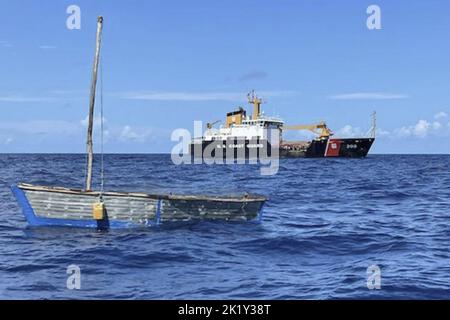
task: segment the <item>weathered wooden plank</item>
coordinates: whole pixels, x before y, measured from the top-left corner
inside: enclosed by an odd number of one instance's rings
[[[143,198],[151,198],[156,200],[160,199],[175,200],[183,200],[192,201],[199,200],[204,201],[233,203],[234,202],[238,203],[263,202],[267,200],[265,197],[255,195],[233,196],[228,197],[220,196],[190,195],[160,194],[161,195],[153,194],[126,192],[113,192],[109,191],[102,194],[105,196],[124,197]],[[60,187],[37,186],[26,184],[19,184],[18,187],[25,191],[29,190],[40,191],[45,191],[53,193],[81,195],[85,196],[97,197],[101,194],[97,191],[88,191],[77,189],[64,188]]]
[[[180,198],[182,199],[146,197],[130,194],[104,193],[103,198],[107,214],[109,220],[126,221],[142,224],[149,224],[156,221],[184,221],[202,219],[235,221],[250,220],[257,216],[261,208],[263,201],[216,201],[216,198],[207,198],[207,200],[196,198]],[[92,192],[83,192],[77,193],[73,190],[69,192],[59,192],[53,187],[51,191],[46,187],[32,187],[28,186],[23,190],[37,217],[60,219],[92,220],[92,205],[99,200],[99,195]]]
[[[27,197],[37,216],[70,219],[92,219],[92,205],[97,199],[96,197],[63,194],[35,191],[26,191]],[[136,220],[154,219],[156,215],[157,201],[152,199],[136,199],[131,197],[123,198],[115,198],[111,196],[107,196],[103,198],[108,215],[110,219],[129,220],[129,219]]]

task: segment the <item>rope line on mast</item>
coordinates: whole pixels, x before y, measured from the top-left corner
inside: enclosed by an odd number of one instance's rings
[[[88,180],[87,179],[88,173],[88,161],[89,163],[88,156],[88,145],[86,144],[85,160],[84,173],[84,181]],[[88,122],[89,115],[88,115],[86,119],[87,119]],[[86,189],[85,187],[82,189]]]
[[[100,192],[100,196],[102,199],[102,195],[104,191],[104,123],[103,90],[103,59],[100,59],[100,128],[101,133],[100,144],[101,142],[100,150],[101,154],[100,165],[100,173],[101,179]]]

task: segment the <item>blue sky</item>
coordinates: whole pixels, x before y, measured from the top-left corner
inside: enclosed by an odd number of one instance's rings
[[[313,0],[258,1],[254,0],[226,1],[126,1],[0,0],[0,152],[85,152],[85,125],[95,37],[96,17],[101,14],[105,17],[103,53],[105,114],[107,131],[106,152],[169,152],[175,143],[170,141],[170,133],[177,128],[193,129],[193,120],[213,121],[223,120],[226,112],[240,105],[246,106],[245,94],[253,88],[268,102],[262,107],[266,113],[280,116],[289,124],[306,124],[324,120],[340,136],[365,134],[370,126],[370,114],[375,109],[378,115],[379,136],[372,153],[450,153],[450,20],[448,16],[450,4],[447,0],[411,1],[354,0],[336,1]],[[368,30],[366,8],[372,4],[380,5],[382,15],[382,30]],[[66,29],[67,7],[73,3],[81,8],[81,30]],[[286,137],[299,140],[305,133],[293,132]]]

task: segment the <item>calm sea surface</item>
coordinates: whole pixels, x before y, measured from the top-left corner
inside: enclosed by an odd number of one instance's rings
[[[85,159],[83,155],[0,155],[0,299],[61,298],[92,299],[306,299],[391,298],[450,299],[450,156],[428,155],[372,155],[365,159],[281,159],[279,174],[272,176],[261,176],[259,166],[225,165],[173,165],[168,155],[106,155],[106,190],[223,194],[255,193],[267,195],[270,199],[266,206],[262,223],[193,222],[138,229],[114,230],[104,233],[95,231],[65,228],[29,228],[8,187],[17,182],[76,187],[83,186]],[[81,290],[66,289],[67,267],[74,264],[81,268]],[[381,290],[367,289],[367,267],[377,264],[381,271]]]

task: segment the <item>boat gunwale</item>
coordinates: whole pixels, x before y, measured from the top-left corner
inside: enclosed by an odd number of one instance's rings
[[[266,197],[258,195],[250,194],[239,197],[227,197],[200,195],[188,195],[166,194],[151,194],[136,192],[106,191],[101,193],[104,196],[127,197],[133,197],[138,198],[160,200],[158,199],[167,200],[205,201],[228,202],[236,202],[240,203],[255,202],[264,202],[268,200]],[[79,189],[61,187],[41,186],[23,183],[18,183],[17,187],[26,191],[36,191],[67,194],[91,196],[101,196],[99,191],[87,191]]]

